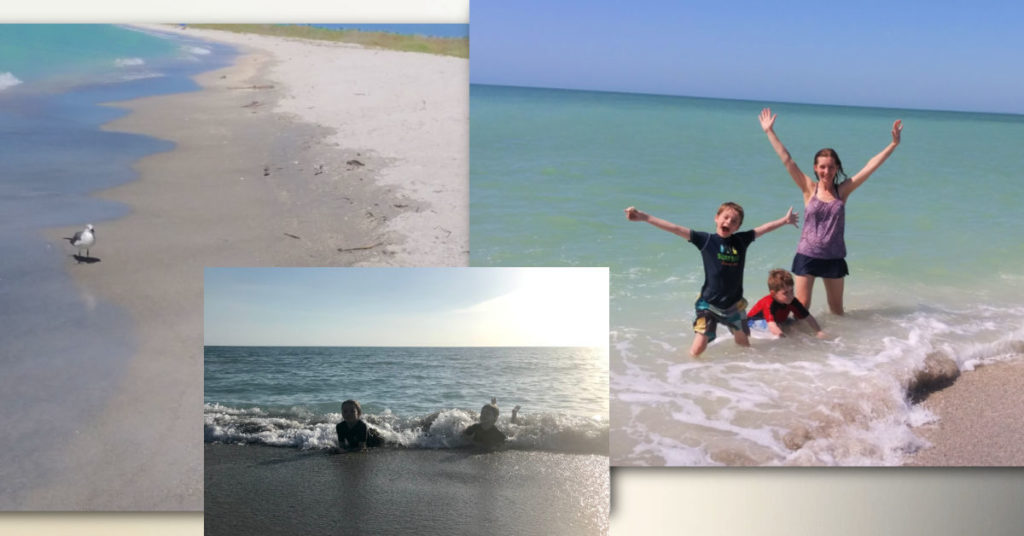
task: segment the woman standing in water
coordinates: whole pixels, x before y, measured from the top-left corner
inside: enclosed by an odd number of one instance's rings
[[[823,279],[830,311],[838,316],[843,314],[844,277],[850,273],[845,260],[846,252],[844,239],[845,205],[851,193],[864,183],[873,172],[889,157],[900,142],[902,127],[901,119],[893,123],[891,143],[873,158],[858,172],[847,181],[838,154],[831,148],[822,149],[816,153],[813,164],[814,179],[803,174],[773,130],[776,117],[765,107],[758,116],[762,127],[786,169],[803,194],[805,206],[804,225],[791,271],[795,277],[795,296],[806,308],[810,308],[814,281],[818,276]]]

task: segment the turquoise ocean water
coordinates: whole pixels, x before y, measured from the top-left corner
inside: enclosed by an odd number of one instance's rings
[[[925,444],[915,432],[937,418],[908,400],[905,388],[927,355],[937,352],[954,359],[964,372],[991,361],[1024,359],[1024,220],[1021,216],[1024,120],[1023,116],[812,105],[473,85],[471,89],[471,264],[504,266],[611,266],[611,461],[613,465],[896,465]],[[811,311],[833,339],[821,341],[805,335],[778,340],[756,337],[752,349],[741,349],[721,335],[700,361],[688,357],[694,301],[704,278],[698,251],[684,240],[646,224],[627,222],[622,209],[631,205],[692,229],[712,231],[715,211],[723,201],[735,201],[745,207],[745,229],[782,217],[791,205],[803,216],[802,197],[769,145],[756,117],[765,105],[777,113],[776,131],[805,172],[810,172],[812,155],[822,147],[835,147],[850,176],[887,145],[893,120],[904,120],[903,141],[890,159],[851,197],[847,209],[846,237],[851,274],[846,283],[846,317],[828,314],[821,282],[816,285]],[[750,303],[765,295],[768,270],[790,267],[800,232],[789,225],[756,240],[748,252],[743,290]]]
[[[0,508],[17,508],[29,489],[42,480],[60,474],[63,457],[58,455],[75,432],[102,410],[134,348],[130,320],[123,311],[77,288],[65,271],[73,251],[68,243],[53,244],[42,234],[46,228],[95,224],[97,241],[90,254],[100,262],[77,265],[72,269],[102,270],[105,262],[103,222],[126,215],[129,207],[89,196],[93,192],[135,180],[133,165],[140,157],[174,148],[171,143],[152,138],[102,130],[101,126],[127,112],[102,103],[198,89],[189,77],[199,72],[226,65],[235,53],[228,47],[108,25],[4,25],[0,25],[0,248],[6,253],[0,261],[0,322],[5,326],[0,342],[0,433]]]
[[[350,398],[360,401],[364,420],[393,445],[409,448],[457,448],[468,446],[460,432],[477,420],[480,407],[496,396],[501,412],[497,425],[509,438],[510,449],[608,454],[608,388],[607,357],[603,349],[586,348],[368,347],[205,347],[205,442],[256,444],[305,449],[327,449],[337,446],[335,427],[341,421],[340,402]],[[521,405],[517,424],[510,423],[511,409]]]

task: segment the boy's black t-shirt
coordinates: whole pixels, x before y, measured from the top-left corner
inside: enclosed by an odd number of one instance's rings
[[[705,280],[701,290],[701,299],[714,306],[723,309],[731,307],[743,298],[743,275],[746,249],[756,238],[755,230],[733,233],[727,238],[723,238],[716,233],[708,233],[697,231],[691,231],[690,242],[700,250],[704,266]]]
[[[336,427],[340,449],[354,449],[359,448],[360,443],[366,443],[366,447],[377,447],[382,445],[383,440],[375,430],[369,429],[363,420],[359,420],[350,428],[344,421],[339,423]]]
[[[504,443],[507,438],[500,430],[493,426],[488,429],[483,428],[478,422],[466,428],[463,433],[472,439],[476,443],[487,448],[494,448]]]

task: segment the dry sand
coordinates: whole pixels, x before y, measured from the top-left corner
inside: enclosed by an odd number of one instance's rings
[[[906,465],[929,466],[1024,466],[1024,362],[1017,361],[983,366],[961,375],[952,386],[931,394],[922,404],[941,418],[938,423],[917,429],[921,436],[934,445],[930,448],[924,449],[911,457]]]
[[[70,510],[199,510],[203,508],[202,406],[203,394],[203,267],[214,266],[465,265],[468,261],[468,60],[190,29],[189,35],[236,44],[243,53],[233,66],[196,77],[203,91],[120,102],[133,113],[104,127],[149,135],[177,143],[173,151],[150,156],[137,163],[141,179],[97,195],[129,204],[135,212],[122,220],[97,225],[97,242],[90,253],[99,261],[78,266],[69,255],[67,267],[85,295],[123,306],[133,318],[138,350],[103,415],[68,445],[66,457],[73,470],[37,490],[27,508]],[[74,229],[55,229],[51,236],[55,244]]]

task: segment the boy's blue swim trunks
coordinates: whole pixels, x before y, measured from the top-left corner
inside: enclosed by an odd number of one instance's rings
[[[711,305],[699,298],[695,304],[696,312],[696,318],[693,324],[694,332],[705,335],[711,343],[716,337],[717,325],[721,323],[728,327],[730,333],[738,330],[749,335],[750,331],[746,319],[746,313],[747,301],[742,299],[732,306],[724,310]]]

